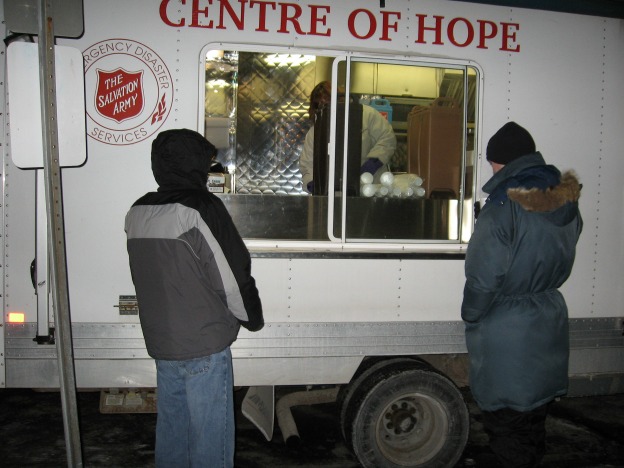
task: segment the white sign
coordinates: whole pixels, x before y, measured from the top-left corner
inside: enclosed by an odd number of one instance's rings
[[[7,52],[7,68],[11,153],[13,161],[19,168],[43,168],[43,132],[42,128],[38,44],[22,42],[15,42],[9,45]],[[60,163],[62,167],[80,166],[86,161],[86,138],[83,58],[80,51],[71,47],[55,46],[56,102]]]

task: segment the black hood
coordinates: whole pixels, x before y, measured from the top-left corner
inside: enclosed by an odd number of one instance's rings
[[[163,191],[187,189],[206,189],[207,177],[213,160],[217,153],[216,147],[198,133],[187,129],[177,129],[161,132],[153,142],[151,155],[152,169],[155,179],[159,186],[158,191]]]

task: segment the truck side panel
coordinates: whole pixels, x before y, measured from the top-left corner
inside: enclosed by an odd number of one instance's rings
[[[572,376],[604,379],[599,391],[611,392],[622,388],[622,302],[624,204],[622,199],[624,95],[622,91],[624,33],[621,20],[455,2],[397,1],[383,8],[374,0],[318,4],[307,0],[260,9],[247,2],[203,2],[84,0],[85,34],[79,39],[57,39],[58,44],[79,48],[85,58],[87,161],[82,167],[62,169],[69,290],[78,386],[98,388],[155,386],[154,364],[145,351],[136,307],[124,307],[122,297],[135,295],[127,260],[124,218],[129,206],[145,192],[157,189],[150,170],[150,144],[160,130],[185,127],[203,132],[207,97],[206,52],[216,50],[311,55],[330,60],[360,59],[365,62],[465,72],[469,68],[475,81],[474,164],[465,163],[467,185],[463,220],[469,232],[473,225],[472,202],[484,196],[480,189],[492,174],[484,154],[488,138],[507,120],[515,120],[529,128],[547,161],[565,170],[574,168],[584,186],[580,205],[585,222],[573,274],[563,288],[572,318]],[[259,334],[242,333],[233,347],[236,385],[274,385],[347,383],[366,356],[465,354],[460,308],[464,283],[463,260],[469,234],[461,240],[412,239],[406,242],[377,239],[334,241],[293,241],[252,236],[245,239],[253,258],[252,269],[262,297],[267,325]],[[36,344],[37,298],[29,270],[36,253],[36,170],[20,170],[11,162],[10,98],[1,84],[7,129],[0,136],[3,148],[3,324],[0,387],[57,387],[56,349],[53,344]],[[142,73],[143,107],[122,119],[106,99],[106,77],[121,68],[129,77]],[[290,157],[300,150],[306,128],[292,124],[287,113],[273,146],[248,164],[260,179],[267,161],[282,170],[275,148],[293,148]],[[9,312],[24,312],[24,323],[9,323]],[[234,219],[241,229],[256,222],[245,215]],[[284,195],[256,194],[269,204]],[[294,113],[306,114],[308,104],[302,102]],[[261,105],[253,111],[263,118]],[[284,172],[299,170],[292,164]]]

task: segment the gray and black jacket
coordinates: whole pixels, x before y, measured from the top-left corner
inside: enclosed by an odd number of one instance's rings
[[[251,261],[249,253],[221,200],[206,189],[207,176],[215,148],[198,133],[187,130],[170,130],[160,134],[152,145],[152,170],[159,186],[158,191],[148,193],[135,202],[126,216],[125,226],[130,266],[139,306],[140,319],[148,353],[155,359],[183,360],[206,356],[223,350],[235,340],[241,324],[252,331],[259,330],[263,325],[262,306],[251,270]]]

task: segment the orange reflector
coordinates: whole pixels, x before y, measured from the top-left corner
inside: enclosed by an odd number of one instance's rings
[[[8,315],[8,322],[11,323],[24,323],[25,321],[25,314],[22,312],[9,312]]]

